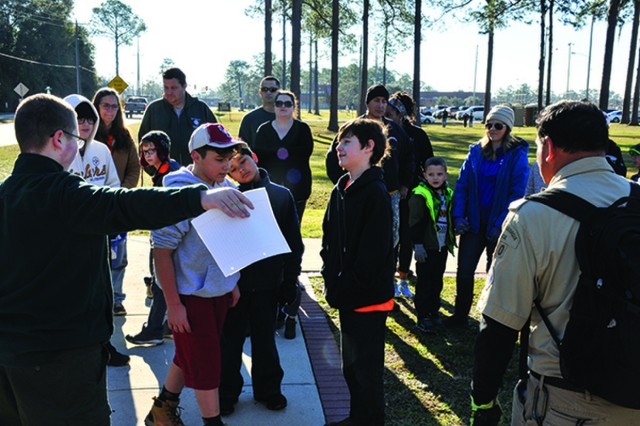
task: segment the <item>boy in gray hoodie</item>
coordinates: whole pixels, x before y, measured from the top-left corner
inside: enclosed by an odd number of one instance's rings
[[[149,414],[145,419],[145,426],[182,425],[178,411],[179,395],[184,386],[193,388],[205,426],[223,426],[220,414],[218,389],[220,384],[220,337],[228,308],[236,305],[240,295],[237,285],[238,272],[226,278],[191,223],[189,219],[176,224],[151,232],[157,281],[163,292],[167,306],[168,324],[174,335],[175,354],[160,395],[156,398]],[[226,177],[231,158],[245,143],[233,139],[221,124],[205,123],[194,131],[189,142],[189,149],[193,163],[167,175],[164,179],[164,187],[180,187],[197,183],[204,184],[211,188],[234,186]]]

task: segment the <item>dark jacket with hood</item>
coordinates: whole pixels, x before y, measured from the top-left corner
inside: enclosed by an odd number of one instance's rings
[[[259,168],[260,180],[245,184],[240,184],[239,190],[243,192],[254,189],[265,188],[276,220],[281,231],[291,250],[289,253],[273,256],[250,265],[242,270],[238,284],[241,292],[263,290],[270,290],[277,289],[281,284],[288,285],[296,285],[301,269],[302,257],[304,250],[296,208],[291,192],[285,187],[272,183],[266,170]]]
[[[323,222],[322,248],[320,254],[323,261],[322,272],[324,280],[326,301],[334,308],[352,310],[366,306],[383,303],[393,298],[394,294],[393,276],[395,271],[392,241],[392,214],[390,198],[382,178],[383,171],[378,167],[371,167],[345,189],[350,175],[342,176],[332,191]]]

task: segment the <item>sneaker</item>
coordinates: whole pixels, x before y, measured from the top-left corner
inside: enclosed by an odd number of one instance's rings
[[[409,298],[413,298],[414,296],[413,292],[409,289],[409,284],[407,280],[400,280],[398,284],[398,286],[403,297]]]
[[[107,342],[106,347],[109,354],[109,358],[106,365],[117,367],[124,366],[128,365],[130,361],[130,357],[117,351],[113,345],[109,342]]]
[[[402,293],[400,287],[398,283],[394,281],[394,292],[395,290],[394,296],[395,298],[399,298],[402,297]]]
[[[285,326],[284,337],[287,339],[294,339],[296,336],[296,322],[295,317],[287,316],[286,320],[285,321]]]
[[[279,393],[280,394],[275,394],[265,398],[254,398],[259,402],[264,404],[268,410],[274,411],[278,411],[284,409],[287,405],[287,400],[285,396]]]
[[[468,320],[466,317],[462,317],[455,314],[449,317],[448,317],[443,320],[442,321],[443,326],[447,328],[458,328],[467,327],[468,325]]]
[[[151,410],[145,419],[145,426],[185,426],[180,417],[180,415],[182,408],[178,406],[179,401],[162,401],[156,397],[154,397],[154,402]]]
[[[146,327],[143,328],[138,334],[134,335],[126,335],[125,340],[130,343],[137,345],[161,345],[165,340],[161,337],[153,336],[148,332]]]
[[[113,315],[118,316],[123,316],[127,315],[127,313],[122,303],[115,303],[113,309]]]

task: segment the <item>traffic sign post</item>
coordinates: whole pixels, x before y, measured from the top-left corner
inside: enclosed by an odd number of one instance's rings
[[[108,87],[112,88],[118,92],[120,95],[128,86],[128,85],[120,76],[116,76],[108,83]]]
[[[21,102],[22,100],[23,99],[25,94],[28,93],[29,89],[29,88],[24,85],[23,83],[19,83],[14,89],[14,90],[20,97]]]

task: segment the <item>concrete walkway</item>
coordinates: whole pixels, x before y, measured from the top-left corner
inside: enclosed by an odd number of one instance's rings
[[[115,318],[115,331],[111,341],[120,351],[132,356],[129,367],[108,367],[108,384],[109,398],[113,410],[112,421],[113,426],[141,426],[151,406],[152,397],[156,396],[163,383],[174,353],[173,339],[165,339],[165,343],[159,346],[149,347],[131,345],[123,339],[125,334],[137,334],[146,320],[148,312],[146,293],[142,278],[148,274],[148,263],[149,243],[147,237],[129,237],[128,242],[129,265],[126,271],[124,289],[127,296],[124,304],[129,315]],[[298,324],[297,337],[292,340],[285,339],[280,335],[276,336],[282,367],[285,372],[282,389],[289,402],[288,408],[278,412],[272,412],[252,399],[251,378],[247,372],[251,363],[251,348],[247,341],[243,357],[245,385],[235,412],[224,419],[230,426],[243,425],[304,425],[317,426],[326,423],[304,338]],[[193,392],[187,389],[183,392],[180,405],[184,408],[182,418],[187,426],[197,426],[202,424]],[[318,271],[316,256],[306,256],[305,269],[312,268]],[[307,242],[308,253],[317,252],[312,242]],[[303,274],[302,281],[307,280],[307,274]]]

